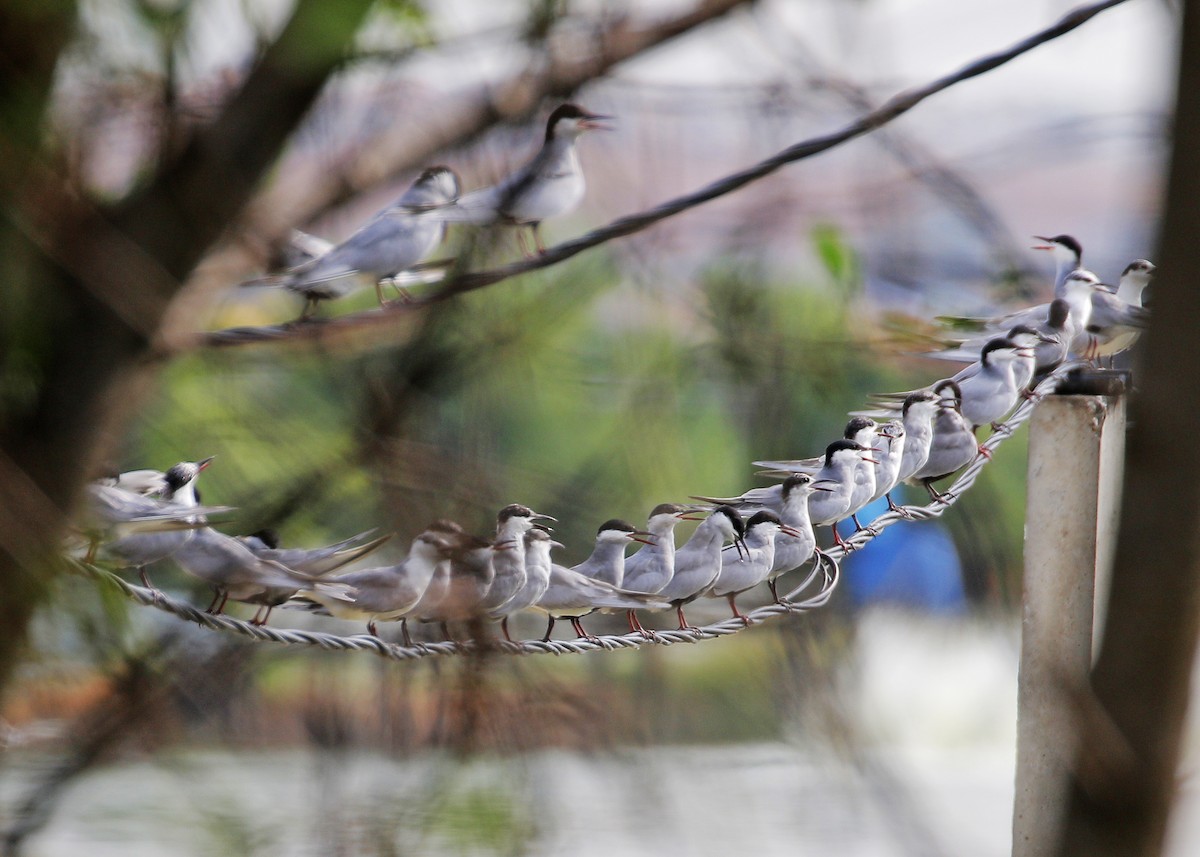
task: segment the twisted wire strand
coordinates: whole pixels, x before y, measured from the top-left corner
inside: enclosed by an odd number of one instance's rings
[[[138,605],[152,607],[208,629],[236,634],[257,641],[287,645],[316,647],[332,651],[364,651],[395,661],[409,661],[431,656],[464,654],[484,650],[513,655],[553,654],[557,655],[691,643],[728,636],[782,615],[807,612],[822,607],[831,599],[840,579],[840,562],[849,552],[865,546],[889,526],[904,520],[925,520],[940,517],[974,484],[989,459],[981,453],[967,466],[942,499],[923,506],[906,505],[878,516],[867,528],[845,539],[846,545],[815,552],[809,573],[777,603],[769,603],[746,613],[746,621],[732,617],[688,630],[656,630],[643,635],[635,632],[619,635],[606,635],[568,640],[529,640],[514,642],[499,639],[437,642],[403,646],[366,634],[343,636],[322,632],[260,626],[225,615],[212,615],[192,605],[176,600],[160,591],[135,585],[104,569],[72,559],[71,564],[80,573],[113,588]],[[1006,421],[982,446],[990,452],[996,449],[1029,418],[1040,401],[1058,388],[1071,372],[1087,364],[1080,363],[1065,364],[1043,379]],[[819,585],[811,594],[803,595],[819,580]]]
[[[578,654],[591,651],[639,648],[647,644],[668,645],[697,642],[729,635],[779,615],[805,612],[825,605],[835,589],[841,572],[836,561],[824,556],[817,558],[811,572],[777,604],[771,603],[747,613],[748,623],[732,617],[709,625],[694,627],[690,630],[656,630],[643,635],[635,632],[622,635],[606,635],[570,640],[528,640],[517,642],[495,639],[421,643],[406,647],[366,634],[343,636],[330,633],[260,626],[226,615],[212,615],[192,605],[172,598],[161,591],[132,584],[110,571],[74,559],[70,563],[80,573],[113,588],[135,603],[160,610],[212,630],[234,633],[256,641],[267,641],[286,645],[318,647],[329,651],[367,651],[388,659],[406,661],[437,655],[467,654],[481,649],[515,655],[548,654]],[[799,598],[819,575],[821,587],[809,597]]]

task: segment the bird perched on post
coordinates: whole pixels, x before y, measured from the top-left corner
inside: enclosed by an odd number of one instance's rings
[[[301,294],[306,301],[301,320],[309,318],[319,302],[343,297],[366,286],[374,286],[380,305],[384,305],[381,281],[414,266],[435,250],[444,238],[447,221],[438,213],[457,199],[459,191],[458,177],[449,167],[438,166],[425,169],[411,186],[395,203],[379,212],[346,240],[323,253],[284,272],[242,282],[243,287],[266,286],[280,287]]]
[[[532,160],[494,185],[463,194],[447,216],[455,221],[483,225],[501,222],[531,229],[537,252],[546,252],[538,230],[544,219],[570,213],[580,204],[585,193],[586,183],[576,148],[577,139],[587,130],[608,130],[602,122],[612,117],[589,112],[576,105],[567,103],[557,107],[548,118],[543,145]],[[523,234],[519,232],[518,237],[522,250],[529,256]]]

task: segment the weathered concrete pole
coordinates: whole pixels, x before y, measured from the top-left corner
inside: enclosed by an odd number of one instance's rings
[[[1064,814],[1068,767],[1075,756],[1077,727],[1075,700],[1080,689],[1086,687],[1099,630],[1096,617],[1102,616],[1118,522],[1125,441],[1125,402],[1122,379],[1099,373],[1089,387],[1112,395],[1060,394],[1048,397],[1037,408],[1030,422],[1021,657],[1019,667],[1016,783],[1013,828],[1013,857],[1049,857],[1053,852]]]

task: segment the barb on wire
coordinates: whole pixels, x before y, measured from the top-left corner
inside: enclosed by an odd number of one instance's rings
[[[1054,24],[998,52],[973,61],[957,71],[926,84],[895,95],[878,108],[867,113],[837,131],[801,141],[756,164],[645,211],[625,216],[586,234],[548,249],[543,255],[484,271],[460,273],[447,278],[439,289],[426,296],[383,308],[350,314],[319,323],[230,328],[199,334],[193,344],[200,346],[226,346],[285,339],[326,339],[354,329],[391,323],[413,311],[524,274],[559,263],[603,243],[639,232],[658,222],[732,192],[791,163],[817,155],[888,124],[928,98],[952,86],[995,69],[1041,45],[1069,33],[1102,12],[1127,0],[1103,0],[1071,11]]]
[[[696,642],[727,636],[780,615],[807,612],[823,606],[832,597],[840,576],[840,561],[848,552],[865,546],[889,526],[903,520],[925,520],[942,516],[974,483],[990,458],[980,453],[963,471],[942,499],[925,506],[904,506],[878,516],[868,527],[845,540],[848,547],[837,546],[816,553],[807,576],[777,603],[767,604],[748,613],[746,622],[733,618],[687,630],[657,630],[645,635],[634,633],[567,640],[433,642],[408,647],[397,645],[370,635],[341,636],[328,633],[260,626],[225,615],[213,615],[170,597],[160,591],[131,584],[111,572],[79,561],[74,566],[82,573],[116,589],[136,603],[155,608],[210,629],[234,633],[255,640],[344,651],[366,651],[388,659],[406,661],[432,656],[469,653],[483,646],[500,653],[516,655],[545,654],[575,654],[592,651],[637,648],[650,644],[665,645]],[[1082,363],[1064,364],[1040,382],[998,431],[992,434],[982,446],[991,453],[1016,432],[1041,400],[1055,391]],[[820,583],[812,594],[805,594],[820,577]]]

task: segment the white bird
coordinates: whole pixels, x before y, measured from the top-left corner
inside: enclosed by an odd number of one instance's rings
[[[548,118],[543,146],[530,162],[492,186],[472,191],[461,196],[455,205],[459,221],[480,224],[503,222],[531,228],[537,251],[545,252],[538,227],[543,220],[569,213],[579,205],[586,191],[586,184],[576,148],[577,139],[587,130],[607,128],[600,123],[612,117],[591,113],[573,104],[562,104]],[[523,233],[518,232],[522,248],[526,250]]]
[[[502,614],[492,613],[492,618],[501,618],[501,627],[506,640],[512,641],[507,625],[508,617],[520,611],[534,607],[549,588],[552,564],[551,551],[554,547],[564,547],[561,543],[554,541],[548,532],[539,526],[535,526],[524,534],[526,579],[524,585],[504,605]]]
[[[837,531],[837,523],[849,516],[850,503],[858,469],[863,462],[873,465],[877,462],[871,457],[872,449],[853,440],[841,439],[828,445],[822,464],[822,459],[758,461],[753,464],[767,469],[763,472],[773,475],[786,475],[796,472],[807,472],[828,489],[810,497],[809,506],[811,520],[814,525],[830,525],[835,543],[844,547],[846,544]],[[769,508],[777,512],[782,509],[782,490],[779,485],[753,490],[739,498],[716,500],[741,508]],[[767,503],[761,501],[768,498],[772,501]]]
[[[767,578],[768,586],[775,603],[782,603],[777,591],[777,579],[783,574],[800,567],[811,558],[816,548],[816,541],[810,517],[809,501],[814,491],[821,492],[830,491],[830,486],[824,485],[809,474],[799,473],[788,477],[782,484],[782,508],[779,514],[781,529],[775,538],[773,562]]]
[[[380,282],[418,264],[442,242],[446,229],[446,219],[439,211],[455,202],[459,192],[458,178],[452,170],[442,165],[424,170],[411,186],[396,202],[379,212],[351,236],[322,254],[284,272],[243,282],[241,286],[276,286],[298,293],[307,301],[300,319],[308,319],[320,301],[340,298],[367,286],[374,287],[381,306],[385,303]]]
[[[901,419],[892,419],[880,426],[877,432],[877,443],[873,454],[876,460],[875,469],[875,490],[869,502],[876,500],[888,494],[897,483],[907,441],[905,426]]]
[[[624,574],[620,587],[627,591],[648,594],[658,594],[674,575],[675,548],[674,531],[680,520],[695,520],[689,516],[692,511],[691,507],[666,503],[655,506],[648,518],[647,532],[651,535],[648,544],[624,559]],[[631,609],[627,612],[631,631],[647,634],[636,615],[636,611]]]
[[[626,522],[616,519],[611,519],[600,526],[592,554],[583,562],[569,569],[557,564],[552,565],[549,584],[546,591],[534,607],[548,615],[549,619],[544,641],[549,641],[556,619],[569,618],[579,638],[589,637],[580,621],[582,617],[598,609],[665,609],[670,605],[656,596],[626,592],[608,581],[623,578],[624,552],[629,542],[645,535]]]
[[[789,528],[782,526],[779,517],[769,510],[759,510],[747,521],[743,541],[744,553],[734,556],[728,547],[723,551],[721,571],[708,593],[708,597],[726,597],[734,617],[749,625],[750,619],[738,610],[735,597],[765,581],[773,568],[776,535],[781,532],[787,532]]]
[[[1054,287],[1056,297],[1062,297],[1065,282],[1068,275],[1073,272],[1082,269],[1082,257],[1083,251],[1079,242],[1070,235],[1061,234],[1053,237],[1034,236],[1035,239],[1044,243],[1033,246],[1033,249],[1051,252],[1055,258],[1056,268]]]
[[[658,597],[667,601],[676,611],[680,630],[691,630],[682,608],[709,590],[720,573],[722,566],[722,548],[727,541],[739,542],[744,534],[744,522],[736,509],[728,505],[717,505],[696,529],[688,540],[675,551],[674,572],[670,581],[657,593]]]
[[[1094,291],[1106,288],[1094,274],[1083,269],[1068,272],[1056,297],[1065,300],[1069,308],[1070,323],[1074,325],[1077,332],[1072,348],[1078,351],[1086,346],[1085,332],[1092,312],[1092,298]],[[1024,325],[1035,329],[1049,317],[1050,303],[1044,303],[998,316],[973,318],[949,316],[938,316],[937,320],[952,329],[994,337],[1002,336],[1015,326]]]
[[[152,587],[144,568],[156,561],[167,558],[193,537],[193,531],[206,526],[206,516],[230,511],[229,507],[200,507],[194,481],[214,458],[210,457],[196,462],[180,462],[161,474],[156,471],[133,471],[111,479],[102,479],[89,485],[83,530],[89,534],[90,543],[85,562],[92,562],[97,555],[120,567],[136,567],[144,586]],[[137,490],[126,490],[121,484]]]
[[[507,626],[508,603],[516,593],[524,587],[527,578],[524,536],[538,520],[556,521],[553,517],[534,512],[530,507],[519,504],[510,504],[498,512],[492,560],[494,575],[491,585],[481,605],[482,610],[494,618],[501,619],[503,633],[508,638]]]
[[[250,535],[237,537],[258,558],[279,563],[295,571],[317,578],[327,576],[373,553],[391,538],[391,534],[371,539],[374,530],[364,532],[330,545],[310,549],[292,548],[280,548],[277,533],[268,529]],[[265,625],[269,620],[272,610],[297,594],[300,587],[267,587],[260,595],[244,601],[261,605],[253,620],[252,624]]]
[[[990,424],[995,428],[1000,420],[1014,408],[1032,375],[1033,364],[1031,348],[1020,347],[1007,337],[998,337],[988,341],[981,352],[979,361],[966,367],[950,379],[956,383],[960,391],[961,413],[974,427]],[[884,413],[894,413],[898,406],[913,390],[899,393],[873,395],[872,400],[881,405]]]
[[[492,540],[463,533],[456,540],[452,539],[449,554],[449,566],[444,593],[434,604],[423,605],[418,617],[422,622],[437,622],[441,627],[443,635],[448,642],[453,639],[449,629],[449,622],[473,621],[485,615],[483,604],[494,577],[493,561],[497,546]]]
[[[1104,356],[1111,357],[1133,346],[1148,321],[1149,312],[1142,307],[1142,294],[1156,267],[1148,261],[1139,259],[1129,264],[1123,273],[1116,294],[1100,288],[1094,290],[1091,297],[1091,314],[1087,324],[1085,333],[1087,344],[1084,350],[1084,356],[1094,361]]]
[[[430,529],[420,534],[413,540],[406,558],[399,564],[351,571],[332,578],[333,582],[343,583],[353,591],[350,598],[332,598],[319,591],[307,591],[299,601],[289,602],[288,606],[302,606],[311,611],[349,620],[366,621],[369,634],[377,636],[376,622],[402,619],[402,632],[405,646],[413,645],[407,627],[407,617],[419,603],[439,564],[448,562],[452,545],[444,533]]]
[[[938,411],[939,395],[931,390],[921,390],[908,395],[902,407],[902,419],[905,430],[905,440],[901,462],[897,474],[897,483],[907,480],[915,474],[927,461],[933,436],[933,423]],[[899,510],[891,499],[890,494],[886,494],[889,504],[889,510],[895,511]]]
[[[1007,332],[1008,339],[1032,334],[1033,364],[1033,377],[1044,375],[1051,371],[1068,358],[1073,342],[1084,330],[1071,317],[1071,305],[1066,299],[1056,298],[1047,307],[1046,317],[1035,326],[1016,325]],[[941,340],[948,347],[941,351],[933,352],[924,355],[937,359],[968,363],[979,360],[981,350],[991,338],[988,334],[963,338]]]
[[[254,603],[269,588],[277,588],[312,591],[343,599],[348,597],[348,588],[340,583],[326,583],[273,561],[259,558],[241,541],[206,527],[195,531],[192,537],[174,552],[170,558],[184,571],[204,581],[214,588],[214,599],[207,612],[219,616],[229,599]]]
[[[918,482],[926,487],[932,499],[941,501],[945,496],[934,489],[932,483],[952,474],[971,462],[977,454],[984,454],[975,437],[972,426],[963,416],[960,409],[961,391],[957,383],[948,380],[939,383],[933,391],[939,396],[938,411],[933,423],[933,435],[928,456],[924,465],[909,477],[909,481]]]

